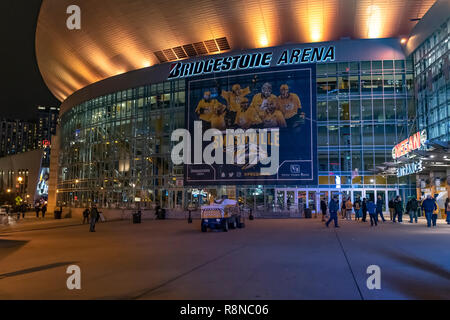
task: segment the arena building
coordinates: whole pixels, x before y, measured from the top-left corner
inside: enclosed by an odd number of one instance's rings
[[[420,30],[421,18],[439,17],[440,38],[444,39],[441,68],[448,70],[449,1],[413,1],[397,0],[378,2],[332,0],[326,1],[248,1],[243,4],[237,1],[218,2],[214,1],[168,2],[149,4],[135,0],[112,1],[106,8],[101,1],[67,1],[43,0],[36,35],[37,60],[43,77],[51,91],[62,101],[58,134],[52,141],[49,205],[62,203],[75,209],[94,203],[105,209],[149,207],[158,202],[170,210],[182,210],[191,204],[198,205],[223,195],[235,198],[261,212],[281,213],[306,206],[315,211],[322,197],[328,199],[333,195],[367,198],[383,197],[387,211],[387,201],[398,194],[404,198],[417,193],[415,174],[399,175],[389,169],[394,161],[392,151],[394,147],[420,130],[429,128],[423,109],[415,107],[422,101],[413,77],[427,76],[428,65],[421,69],[421,46],[433,30]],[[275,175],[260,174],[261,164],[207,164],[194,161],[188,164],[173,163],[172,150],[177,143],[172,136],[174,130],[187,128],[193,134],[197,122],[203,125],[203,134],[209,127],[224,133],[226,129],[267,129],[279,138],[280,163]],[[437,106],[446,112],[446,117],[433,122],[431,134],[448,139],[449,85],[448,76],[435,95],[448,99]],[[74,3],[81,8],[81,30],[69,30],[66,26],[66,8]],[[206,151],[200,139],[200,149],[192,148],[193,157]]]

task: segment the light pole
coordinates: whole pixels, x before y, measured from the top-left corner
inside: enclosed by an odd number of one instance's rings
[[[23,202],[23,200],[22,195],[24,194],[23,189],[23,179],[24,181],[23,177],[19,176],[17,179],[19,186],[19,196],[21,200],[22,204]]]

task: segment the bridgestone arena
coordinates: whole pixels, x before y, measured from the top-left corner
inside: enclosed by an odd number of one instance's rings
[[[173,4],[173,16],[162,19],[152,7],[160,5],[138,0],[112,1],[106,8],[101,1],[83,1],[84,9],[81,30],[68,30],[63,20],[54,18],[58,11],[64,12],[70,1],[44,1],[41,8],[36,35],[36,53],[41,73],[49,88],[62,102],[58,132],[52,141],[49,194],[49,209],[62,205],[78,210],[96,203],[107,215],[123,210],[152,209],[158,204],[174,216],[224,196],[238,201],[257,213],[273,216],[296,216],[307,208],[314,212],[320,209],[320,201],[338,195],[341,202],[343,197],[376,199],[381,194],[387,213],[389,200],[398,195],[405,199],[412,195],[422,197],[427,189],[448,194],[449,161],[434,171],[426,163],[410,165],[402,153],[409,144],[396,151],[396,146],[425,129],[423,144],[448,146],[450,113],[449,42],[450,20],[439,12],[449,3],[438,1],[417,24],[400,21],[391,33],[381,30],[377,34],[357,16],[345,18],[356,26],[351,33],[324,22],[318,28],[310,18],[304,33],[290,30],[296,27],[294,18],[286,19],[289,28],[278,29],[269,22],[264,28],[259,14],[251,13],[255,26],[247,27],[226,8],[208,8],[209,2],[197,1],[195,14],[187,3]],[[259,133],[268,131],[269,137],[257,137],[258,161],[251,161],[251,139],[242,139],[232,151],[236,161],[226,161],[225,152],[223,163],[205,163],[204,158],[215,138],[207,137],[209,132],[221,133],[225,137],[227,130],[252,131]],[[178,129],[186,129],[190,136],[183,144],[183,152],[191,154],[189,163],[173,163],[173,149],[182,141],[172,134]],[[265,141],[267,158],[273,156],[276,145],[279,159],[275,173],[263,173],[271,165],[261,152],[261,141]],[[432,71],[423,60],[428,50],[434,50]],[[425,80],[428,72],[437,72],[433,80]],[[276,1],[278,7],[290,1]],[[239,145],[245,151],[239,159]],[[427,117],[436,111],[436,120]],[[434,182],[440,176],[440,185]]]

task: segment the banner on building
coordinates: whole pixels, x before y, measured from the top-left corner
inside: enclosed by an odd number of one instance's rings
[[[185,164],[185,185],[230,184],[253,184],[257,183],[294,185],[317,184],[317,161],[315,64],[265,69],[258,72],[249,70],[224,74],[218,76],[208,75],[186,79],[187,108],[186,113],[186,126],[191,136],[191,157]],[[205,160],[208,156],[213,157],[215,162]]]

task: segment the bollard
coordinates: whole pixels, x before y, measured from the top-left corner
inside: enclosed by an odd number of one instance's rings
[[[252,211],[253,211],[251,207],[250,209],[249,220],[254,220],[254,215],[253,217]]]
[[[191,210],[188,210],[189,214],[188,218],[188,222],[189,224],[192,223]]]

